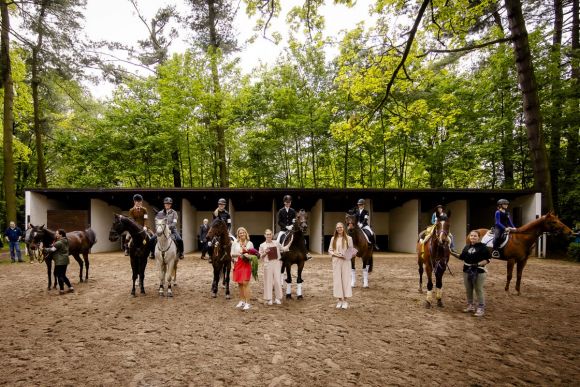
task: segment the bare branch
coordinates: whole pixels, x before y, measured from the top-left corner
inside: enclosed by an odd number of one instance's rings
[[[461,48],[451,49],[431,49],[421,54],[417,55],[418,58],[422,58],[431,53],[451,53],[469,51],[500,43],[510,42],[512,39],[511,37],[503,38],[483,43],[479,44],[475,44],[471,43],[466,46]]]

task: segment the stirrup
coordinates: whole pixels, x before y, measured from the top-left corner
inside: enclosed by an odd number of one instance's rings
[[[493,258],[500,258],[500,255],[499,250],[493,250],[491,256]]]

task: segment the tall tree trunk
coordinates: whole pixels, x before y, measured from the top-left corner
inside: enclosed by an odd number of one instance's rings
[[[10,22],[8,8],[6,0],[0,0],[0,9],[2,22],[0,40],[0,54],[1,84],[4,90],[3,113],[3,158],[4,166],[3,177],[4,195],[6,203],[6,221],[17,221],[16,216],[15,168],[13,154],[13,128],[14,120],[13,111],[14,93],[10,59],[10,46],[9,42]]]
[[[225,129],[221,121],[221,88],[217,63],[218,45],[216,26],[216,19],[215,4],[214,0],[207,0],[209,10],[208,14],[210,34],[210,44],[211,68],[213,88],[213,93],[215,100],[215,115],[213,124],[217,137],[217,146],[219,173],[220,187],[228,187],[229,183],[227,176],[227,170],[225,144]]]
[[[580,117],[580,5],[579,7],[580,0],[572,0],[572,20],[571,43],[571,86],[572,94],[570,99],[571,109],[571,117]],[[568,124],[567,133],[568,145],[566,157],[566,168],[570,173],[571,178],[577,171],[580,155],[580,149],[578,128],[578,124],[577,120],[569,120]]]
[[[43,46],[45,14],[46,14],[47,0],[41,1],[37,24],[38,32],[36,45],[32,49],[31,72],[31,85],[33,101],[33,129],[35,136],[35,146],[37,157],[37,184],[44,188],[48,187],[46,174],[46,170],[43,145],[42,130],[40,126],[40,115],[39,88],[41,81],[39,75],[39,53]]]
[[[523,107],[529,147],[534,174],[534,188],[543,193],[543,211],[552,210],[553,204],[550,173],[547,154],[542,132],[542,118],[537,87],[526,27],[520,0],[505,0],[505,4],[514,48],[519,85],[522,92],[523,102]]]
[[[347,188],[348,176],[348,171],[349,151],[349,146],[348,141],[345,145],[344,159],[343,176],[343,188]]]
[[[554,209],[558,214],[560,209],[559,202],[559,177],[561,165],[561,151],[560,147],[561,143],[563,116],[562,114],[563,102],[561,79],[561,50],[563,19],[563,7],[562,0],[553,0],[554,12],[554,31],[551,52],[551,69],[550,73],[551,77],[551,91],[552,107],[550,116],[551,120],[550,147],[550,172],[552,188]]]

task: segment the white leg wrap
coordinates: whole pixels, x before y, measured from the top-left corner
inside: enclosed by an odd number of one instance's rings
[[[355,269],[351,269],[352,273],[351,282],[351,287],[355,287],[356,285],[356,271]]]
[[[431,303],[432,301],[432,292],[433,294],[432,289],[431,291],[427,291],[427,295],[426,298],[427,302]]]
[[[286,294],[289,295],[292,293],[292,285],[291,283],[287,283],[286,290]]]
[[[437,300],[441,300],[442,298],[442,287],[441,289],[437,288],[436,289],[436,298]]]
[[[363,269],[363,287],[367,288],[368,286],[369,288],[368,279],[368,267],[370,266],[368,266]]]
[[[302,284],[300,283],[301,284],[297,284],[297,296],[302,296]]]

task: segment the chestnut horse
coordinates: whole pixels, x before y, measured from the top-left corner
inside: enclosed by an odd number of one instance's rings
[[[345,219],[348,235],[352,238],[354,247],[358,250],[356,256],[361,258],[363,263],[363,287],[368,289],[368,274],[372,272],[373,264],[373,245],[367,239],[363,230],[358,226],[356,215],[347,212]],[[356,282],[355,257],[351,261],[352,277],[351,282],[351,286],[355,288]]]
[[[507,261],[507,278],[505,292],[509,291],[509,287],[512,277],[514,265],[517,264],[517,271],[516,290],[518,295],[520,295],[520,289],[522,274],[533,246],[541,234],[546,232],[571,236],[573,233],[571,229],[560,221],[557,216],[551,212],[524,225],[509,233],[509,238],[498,259]],[[477,231],[480,236],[480,239],[488,233],[489,229],[478,229]],[[490,249],[492,245],[487,245]]]
[[[144,230],[143,227],[130,218],[119,214],[114,214],[114,219],[109,234],[109,240],[113,242],[118,240],[121,237],[125,243],[124,233],[127,232],[131,235],[131,243],[129,248],[130,264],[131,262],[133,284],[132,288],[131,295],[136,296],[135,283],[138,277],[141,294],[145,294],[144,281],[146,267],[150,250],[149,244],[152,236]]]
[[[96,236],[93,230],[89,228],[84,231],[72,231],[65,234],[69,242],[69,255],[73,256],[80,266],[80,282],[83,282],[83,260],[79,257],[82,255],[84,260],[85,272],[84,281],[88,281],[89,263],[89,253],[91,248],[96,242]],[[30,245],[31,249],[38,249],[41,243],[45,247],[50,247],[55,240],[55,232],[43,226],[36,226],[32,225],[31,243]],[[47,266],[48,282],[48,289],[51,290],[51,279],[52,257],[50,254],[44,257]],[[56,279],[53,287],[56,288]]]
[[[432,291],[433,287],[432,276],[433,270],[435,273],[435,280],[437,305],[443,308],[442,295],[442,278],[448,266],[450,251],[450,239],[449,234],[450,224],[448,215],[439,217],[431,234],[423,241],[419,240],[417,245],[419,280],[419,292],[422,292],[422,283],[423,269],[425,269],[427,278],[427,294],[425,307],[430,308],[432,304]]]
[[[286,299],[292,299],[292,285],[291,266],[295,264],[297,265],[297,290],[296,294],[298,299],[303,299],[302,288],[303,279],[302,278],[302,273],[308,252],[305,244],[304,235],[308,227],[307,220],[307,215],[304,209],[301,209],[297,214],[293,227],[284,242],[284,250],[289,249],[281,254],[282,268],[282,273],[286,272]]]
[[[223,282],[225,289],[225,295],[226,299],[231,299],[229,286],[231,267],[232,263],[231,254],[231,246],[232,242],[230,238],[227,226],[223,220],[216,218],[212,223],[207,234],[206,239],[211,242],[211,261],[213,268],[213,278],[211,290],[211,294],[212,298],[217,298],[218,286],[220,278],[223,274]]]

